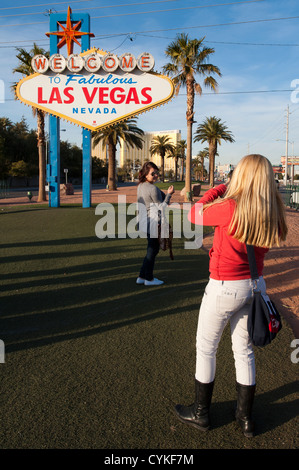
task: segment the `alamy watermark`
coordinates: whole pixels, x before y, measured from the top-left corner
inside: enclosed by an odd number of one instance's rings
[[[291,86],[293,88],[295,88],[294,91],[291,92],[291,102],[294,103],[299,103],[299,79],[294,79],[293,81],[292,79]]]
[[[296,348],[292,351],[291,356],[291,362],[295,364],[298,364],[299,362],[299,339],[294,339],[291,343],[291,348]]]
[[[5,345],[3,340],[0,340],[0,363],[5,363]]]
[[[157,238],[159,225],[161,228],[161,236],[166,239],[169,235],[169,222],[171,213],[171,225],[173,238],[184,238],[184,249],[197,249],[201,247],[203,238],[202,213],[202,204],[197,204],[198,209],[195,216],[195,225],[190,222],[188,218],[188,214],[191,208],[191,203],[182,203],[184,204],[173,203],[169,205],[153,203],[148,207],[142,203],[132,203],[127,205],[126,200],[126,196],[118,196],[118,202],[116,206],[110,203],[101,203],[96,206],[95,214],[101,217],[96,224],[95,229],[96,236],[101,239],[108,238],[146,238],[148,233],[151,238]]]

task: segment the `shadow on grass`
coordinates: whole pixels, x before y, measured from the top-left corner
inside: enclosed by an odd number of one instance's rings
[[[95,316],[94,309],[91,314],[89,307],[80,309],[80,315],[83,314],[85,320],[82,325],[77,324],[78,329],[83,328],[83,330],[72,332],[68,330],[72,322],[71,319],[62,321],[58,321],[60,326],[58,331],[51,331],[54,326],[44,322],[44,327],[46,331],[42,331],[37,327],[34,333],[34,327],[30,328],[29,332],[37,335],[37,338],[32,337],[24,340],[27,332],[26,327],[13,331],[9,331],[15,336],[21,337],[20,342],[11,343],[6,339],[7,347],[6,352],[20,351],[25,349],[39,347],[76,338],[85,337],[98,334],[102,334],[108,331],[118,329],[130,325],[148,321],[164,316],[175,315],[182,313],[186,311],[186,306],[173,309],[166,308],[148,312],[143,309],[142,314],[138,316],[138,314],[134,315],[130,318],[122,319],[113,317],[106,318],[102,318],[102,321],[96,324],[90,325]],[[106,315],[114,314],[123,307],[119,306],[109,310]],[[195,309],[199,306],[196,304],[188,305],[188,309]],[[144,303],[144,300],[134,301],[134,304],[139,303]],[[69,313],[76,315],[76,310]],[[2,336],[5,338],[5,331]],[[102,316],[104,312],[99,312]],[[44,334],[44,338],[40,336]]]
[[[6,284],[2,283],[3,288],[7,291],[37,287],[46,285],[48,286],[57,284],[58,278],[60,286],[63,284],[69,284],[72,282],[92,281],[105,282],[104,276],[107,274],[113,275],[114,274],[120,273],[119,261],[111,260],[109,266],[99,267],[99,263],[82,264],[74,266],[66,266],[59,268],[38,270],[34,272],[28,271],[22,273],[22,278],[20,281],[20,273],[3,274],[0,279],[3,281],[11,281],[15,279],[18,282],[14,283],[10,282]],[[128,265],[121,267],[124,269],[126,266],[128,270],[125,274],[132,275],[139,269],[139,264],[136,260],[135,264],[128,259]],[[57,258],[67,258],[66,254],[57,255]],[[53,257],[49,255],[49,259],[53,260]],[[95,280],[95,273],[99,276]],[[47,257],[43,257],[43,261],[47,259]]]
[[[177,399],[189,378],[194,379],[195,339],[198,310],[203,292],[208,279],[208,255],[202,250],[184,250],[182,240],[174,240],[175,261],[171,261],[165,252],[157,256],[155,275],[166,282],[160,287],[137,286],[135,281],[145,253],[146,242],[142,240],[98,240],[94,235],[95,216],[93,211],[60,209],[56,211],[23,211],[2,219],[0,318],[1,339],[5,342],[6,363],[3,369],[1,440],[2,447],[17,448],[158,448],[172,449],[179,448],[259,448],[295,448],[296,402],[298,383],[294,381],[295,366],[289,359],[291,336],[287,328],[283,328],[278,340],[265,351],[256,353],[259,378],[254,410],[257,424],[257,439],[249,442],[233,429],[235,398],[233,387],[234,369],[229,328],[221,341],[219,350],[214,401],[211,408],[212,432],[203,436],[189,431],[171,415],[172,401]]]
[[[26,247],[34,247],[53,246],[51,247],[60,246],[66,246],[66,251],[54,252],[52,251],[40,253],[34,253],[23,254],[1,257],[0,259],[0,263],[4,263],[28,261],[35,261],[48,260],[52,260],[56,258],[67,258],[74,257],[74,258],[86,256],[95,256],[102,253],[106,255],[111,254],[115,254],[115,247],[104,247],[99,244],[89,250],[85,249],[85,250],[80,246],[80,242],[78,240],[78,249],[74,251],[69,251],[68,248],[72,243],[67,241],[63,245],[59,240],[56,244],[54,240],[51,244],[46,244],[44,245],[41,241],[41,245],[35,244],[27,244]],[[120,242],[117,247],[123,252],[127,252],[132,253],[132,248],[126,245],[122,246]],[[19,246],[14,246],[15,250]],[[25,247],[25,243],[24,245],[19,248]]]
[[[47,210],[47,208],[43,206],[35,207],[30,207],[22,208],[25,206],[7,207],[2,207],[1,209],[1,203],[0,205],[0,216],[5,215],[14,215],[22,213],[27,213],[30,211],[35,211],[33,212],[39,211],[43,211]]]
[[[254,403],[253,412],[253,417],[255,424],[255,435],[258,436],[266,433],[270,430],[274,429],[287,423],[296,417],[298,413],[299,398],[294,398],[292,401],[289,397],[297,394],[299,382],[295,381],[286,384],[275,389],[259,394],[257,390]],[[227,425],[235,419],[236,400],[230,400],[216,403],[212,402],[211,409],[211,413],[212,429],[222,428]]]
[[[68,245],[79,244],[77,245],[86,244],[95,244],[95,243],[99,244],[99,240],[95,237],[80,237],[76,238],[67,238],[69,239],[62,238],[50,240],[36,241],[37,240],[24,242],[0,244],[2,249],[7,248],[12,248],[33,247],[42,247],[64,245]]]
[[[128,253],[132,253],[131,242],[121,242],[114,246],[103,248],[105,259],[101,255],[102,250],[82,250],[79,256],[85,256],[94,261],[84,264],[57,267],[57,262],[74,258],[78,252],[25,254],[17,258],[18,262],[38,264],[36,271],[30,271],[7,273],[1,276],[4,295],[2,295],[2,338],[5,342],[7,353],[14,351],[41,346],[79,337],[94,335],[135,323],[152,320],[160,316],[177,315],[186,310],[198,310],[203,288],[207,281],[199,272],[207,270],[207,261],[205,256],[190,258],[187,265],[185,255],[177,253],[175,264],[164,254],[158,256],[156,263],[158,271],[162,272],[166,282],[163,286],[155,287],[138,286],[135,281],[145,252],[138,251],[135,257],[127,257]],[[190,275],[195,268],[198,272],[199,280]],[[15,256],[5,258],[6,262],[16,262]],[[108,259],[116,252],[121,259]],[[53,268],[47,267],[48,260],[52,261]],[[198,269],[198,259],[201,259],[201,267]]]

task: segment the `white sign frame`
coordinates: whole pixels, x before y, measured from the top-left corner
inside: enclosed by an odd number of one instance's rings
[[[37,72],[23,79],[18,83],[16,91],[19,100],[28,105],[93,131],[109,126],[140,114],[162,105],[169,101],[174,96],[174,86],[172,80],[168,77],[152,71],[143,72],[140,68],[140,61],[145,64],[145,68],[151,69],[154,63],[153,58],[149,53],[149,60],[143,60],[145,52],[132,62],[136,67],[129,72],[122,70],[120,57],[119,67],[112,72],[106,72],[103,66],[93,73],[84,68],[84,57],[89,57],[93,54],[97,54],[104,60],[107,54],[94,48],[74,57],[70,56],[67,61],[68,66],[64,68],[64,60],[56,60],[56,64],[60,65],[61,72],[57,73],[53,70],[53,56],[49,59],[49,63],[45,65],[46,72],[41,73]],[[78,63],[78,73],[74,72]],[[80,64],[75,61],[80,58]],[[131,55],[127,54],[127,58]]]

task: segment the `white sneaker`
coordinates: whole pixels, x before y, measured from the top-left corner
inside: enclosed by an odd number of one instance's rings
[[[164,284],[164,281],[160,280],[156,278],[155,278],[151,281],[145,280],[144,283],[144,285],[149,286],[161,285]]]
[[[136,281],[136,284],[144,284],[145,283],[145,279],[144,279],[140,277],[138,277]]]

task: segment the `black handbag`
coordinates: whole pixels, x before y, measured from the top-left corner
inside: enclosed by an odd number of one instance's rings
[[[170,260],[174,260],[173,252],[172,248],[173,232],[171,225],[168,222],[164,214],[161,218],[161,222],[158,226],[158,238],[160,249],[164,251],[169,250]]]
[[[253,284],[253,298],[248,317],[248,333],[253,345],[262,347],[267,345],[274,340],[278,332],[281,330],[282,326],[280,315],[274,303],[267,294],[262,294],[260,290],[257,287],[257,281],[259,278],[257,270],[254,248],[252,245],[246,245],[251,277]]]

